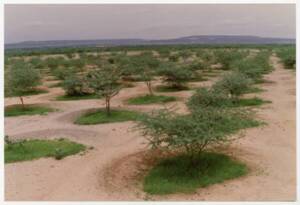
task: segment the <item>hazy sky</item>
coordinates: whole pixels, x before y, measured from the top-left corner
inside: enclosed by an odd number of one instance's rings
[[[295,38],[296,29],[295,26],[295,5],[291,4],[225,4],[171,5],[161,5],[157,4],[139,5],[89,5],[5,5],[5,43],[35,40],[73,40],[115,38],[134,38],[157,39],[172,38],[191,35],[254,35],[266,37],[282,37]]]

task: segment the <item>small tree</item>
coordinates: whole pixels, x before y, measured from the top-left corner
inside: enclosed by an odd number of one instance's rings
[[[185,51],[181,51],[179,54],[179,55],[183,60],[184,63],[187,63],[187,60],[194,54],[189,50],[183,50]]]
[[[130,61],[127,62],[130,63],[126,66],[127,70],[127,72],[130,72],[135,75],[139,76],[139,78],[145,82],[149,91],[150,95],[153,95],[152,85],[152,81],[154,77],[157,73],[157,70],[160,64],[160,61],[153,57],[152,54],[148,53],[145,54],[140,56],[135,56],[130,58]]]
[[[170,54],[168,58],[170,60],[168,61],[174,62],[178,62],[178,61],[180,57],[178,53],[174,54]]]
[[[193,79],[198,74],[189,66],[179,66],[174,63],[164,63],[164,64],[160,66],[160,68],[158,72],[158,74],[163,76],[163,79],[170,87],[175,88],[180,88],[184,87],[184,83],[185,83],[188,81]]]
[[[111,98],[118,94],[121,88],[119,82],[121,76],[120,71],[120,70],[113,66],[109,65],[106,65],[100,69],[97,69],[88,73],[87,78],[90,88],[92,88],[95,93],[96,94],[100,97],[105,97],[105,101],[106,111],[107,115],[110,115],[110,104]]]
[[[163,110],[157,111],[151,114],[146,114],[141,117],[138,127],[148,142],[148,143],[151,148],[171,151],[179,151],[189,155],[191,160],[195,159],[195,156],[199,155],[208,148],[228,142],[236,138],[231,136],[244,126],[247,118],[238,113],[235,113],[229,110],[223,109],[217,109],[208,108],[204,109],[200,109],[194,110],[192,114],[186,115],[179,115],[167,110]]]
[[[33,89],[38,85],[41,83],[41,78],[39,72],[33,68],[32,68],[30,64],[26,64],[25,62],[21,61],[15,63],[8,72],[6,81],[7,80],[8,81],[7,85],[8,87],[9,93],[13,95],[19,96],[23,109],[25,106],[23,98],[23,94],[27,91],[29,91]]]
[[[224,92],[228,94],[230,98],[233,98],[234,100],[238,99],[238,97],[245,93],[252,83],[251,79],[248,78],[243,74],[239,72],[231,72],[233,73],[225,74],[222,79],[217,82],[213,85],[213,89],[218,90],[216,91]]]
[[[217,50],[214,52],[216,59],[217,62],[222,64],[222,69],[224,70],[228,70],[230,69],[230,65],[234,60],[241,59],[245,56],[245,54],[235,49],[220,49],[222,50]]]
[[[77,76],[76,74],[73,74],[69,76],[63,81],[63,88],[68,96],[80,96],[85,95],[91,93],[89,92],[88,91],[88,86],[86,80],[82,77]]]
[[[222,108],[227,106],[231,104],[231,98],[230,100],[226,94],[226,93],[214,90],[215,89],[201,88],[200,88],[196,90],[196,91],[189,99],[187,103],[188,106],[190,110],[193,110],[201,108],[214,107]]]

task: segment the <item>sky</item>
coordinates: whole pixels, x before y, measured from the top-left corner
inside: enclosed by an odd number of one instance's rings
[[[5,43],[13,43],[25,41],[66,40],[116,39],[125,38],[164,39],[195,35],[252,35],[266,37],[272,37],[295,38],[296,32],[296,9],[294,4],[198,4],[190,5],[186,4],[176,5],[157,4],[123,5],[91,5],[86,4],[76,5],[22,5],[5,5]]]

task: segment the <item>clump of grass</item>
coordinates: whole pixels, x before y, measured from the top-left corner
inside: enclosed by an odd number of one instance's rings
[[[48,107],[41,106],[37,105],[27,105],[23,107],[22,105],[15,105],[11,106],[5,107],[5,117],[17,116],[26,115],[35,115],[39,114],[40,115],[44,115],[48,113],[48,112],[52,112],[56,110],[55,109]]]
[[[60,101],[64,101],[79,100],[94,99],[100,99],[98,98],[100,97],[95,94],[86,94],[84,95],[73,96],[65,95],[56,97],[56,100]]]
[[[161,86],[158,86],[154,89],[158,92],[176,92],[181,91],[190,90],[190,88],[186,86],[176,87],[169,86],[163,85],[159,85]]]
[[[5,145],[5,163],[9,163],[21,161],[25,161],[42,158],[43,157],[53,157],[57,159],[61,159],[67,156],[76,154],[86,149],[84,145],[73,142],[66,139],[45,140],[35,139],[30,140],[16,141],[8,144],[7,142]]]
[[[88,125],[92,124],[111,123],[115,122],[132,121],[137,120],[138,116],[139,118],[139,113],[135,112],[136,111],[122,110],[111,110],[110,114],[107,114],[106,110],[104,109],[99,109],[93,112],[87,113],[79,117],[75,122],[75,124]]]
[[[190,193],[201,187],[206,187],[213,184],[218,183],[245,175],[248,170],[244,163],[234,160],[223,154],[205,152],[197,156],[193,163],[188,155],[181,155],[166,159],[161,161],[151,169],[144,179],[144,191],[150,194],[160,195],[178,193]]]
[[[172,96],[154,95],[143,95],[145,96],[140,96],[133,98],[132,98],[127,101],[129,103],[127,104],[138,105],[148,104],[159,103],[165,103],[173,101],[177,100],[176,99],[176,97]]]

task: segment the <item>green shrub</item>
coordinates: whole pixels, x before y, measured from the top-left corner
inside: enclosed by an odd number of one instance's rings
[[[218,81],[213,85],[213,89],[219,92],[224,92],[230,95],[229,96],[229,97],[234,99],[238,99],[238,97],[245,93],[247,89],[251,86],[252,82],[252,81],[243,74],[239,72],[231,72],[233,73],[225,74],[222,79]]]
[[[190,115],[179,115],[167,110],[160,110],[150,114],[141,115],[138,127],[142,132],[142,134],[147,140],[149,145],[153,148],[172,150],[179,150],[193,158],[207,149],[217,145],[229,142],[234,139],[233,134],[242,129],[259,125],[259,123],[246,114],[250,114],[240,112],[237,110],[234,111],[226,109],[205,108],[207,109],[195,109]]]
[[[86,95],[90,94],[90,90],[89,92],[87,83],[83,77],[80,77],[74,74],[67,77],[66,77],[62,84],[63,88],[68,96],[79,96]]]
[[[189,99],[187,105],[188,103],[189,108],[193,110],[196,109],[206,107],[227,107],[231,105],[233,103],[232,102],[224,92],[213,90],[215,89],[201,88],[200,88],[196,90],[196,91]]]
[[[62,80],[66,79],[68,76],[73,75],[76,73],[75,69],[71,67],[72,68],[68,68],[61,67],[51,70],[51,72],[57,79]]]
[[[158,74],[163,76],[163,80],[169,87],[178,88],[184,87],[186,82],[193,79],[197,76],[197,73],[188,66],[179,66],[173,63],[165,63],[161,65],[158,71]]]
[[[244,57],[243,53],[240,52],[236,50],[228,49],[219,49],[214,52],[216,59],[217,62],[222,64],[222,69],[225,70],[229,70],[231,62],[237,59],[242,59]]]
[[[295,46],[289,46],[285,48],[278,48],[276,51],[277,55],[280,57],[285,66],[285,68],[290,69],[296,69],[296,50]]]
[[[35,69],[29,64],[22,61],[19,61],[14,64],[6,75],[6,82],[8,83],[4,84],[7,86],[6,90],[10,96],[19,96],[21,102],[23,107],[24,107],[23,93],[30,91],[35,89],[36,86],[41,84],[41,78],[39,72]]]

